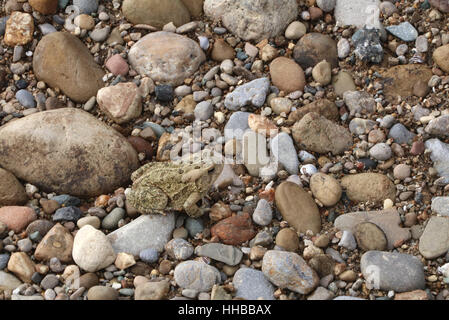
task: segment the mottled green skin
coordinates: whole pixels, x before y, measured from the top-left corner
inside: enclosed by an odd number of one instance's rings
[[[188,215],[195,217],[201,216],[204,212],[201,208],[196,207],[195,203],[190,204],[193,193],[197,195],[202,199],[206,194],[215,180],[221,172],[220,166],[212,167],[203,163],[190,164],[167,162],[152,162],[143,166],[132,174],[131,178],[133,182],[131,191],[127,196],[127,201],[138,211],[143,214],[159,213],[164,214],[164,211],[180,211],[185,210]],[[182,179],[188,172],[195,173],[195,178],[187,181]]]

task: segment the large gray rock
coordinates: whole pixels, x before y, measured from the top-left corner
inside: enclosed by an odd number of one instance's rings
[[[359,28],[363,28],[366,24],[371,25],[378,27],[380,26],[379,17],[379,10],[380,0],[337,0],[336,5],[334,10],[334,14],[336,19],[337,25],[341,26],[345,26],[350,25],[355,26]]]
[[[447,253],[449,249],[449,218],[443,217],[432,216],[425,227],[424,231],[419,240],[419,250],[422,255],[427,259],[433,259],[443,255]]]
[[[239,86],[233,91],[227,94],[226,98],[224,103],[227,109],[234,111],[238,110],[243,107],[247,105],[251,105],[257,107],[261,107],[265,103],[266,97],[269,91],[270,87],[270,82],[268,78],[259,78],[243,85]]]
[[[439,176],[444,177],[449,177],[449,145],[444,143],[437,139],[430,139],[425,142],[425,147],[431,151],[430,157],[433,162],[433,166],[437,171]]]
[[[0,271],[0,291],[3,290],[13,290],[20,286],[23,283],[13,275],[9,273],[3,272],[5,271]]]
[[[178,285],[182,288],[187,289],[191,289],[196,290],[200,292],[207,292],[211,290],[214,284],[219,283],[221,279],[220,272],[214,267],[207,264],[203,262],[195,261],[186,261],[177,265],[174,271],[174,279]]]
[[[141,75],[150,77],[155,81],[177,85],[181,85],[185,79],[192,75],[206,59],[205,54],[196,42],[187,37],[179,35],[174,33],[161,31],[148,34],[131,47],[129,52],[128,59],[133,68]]]
[[[317,286],[319,282],[319,277],[313,269],[297,254],[293,252],[270,250],[264,256],[262,264],[262,272],[273,284],[281,288],[286,288],[300,294],[307,294],[313,291]]]
[[[109,193],[128,183],[131,173],[139,167],[137,153],[128,141],[119,133],[86,112],[76,108],[63,108],[33,114],[18,120],[10,122],[0,128],[0,166],[11,172],[18,178],[37,186],[44,191],[86,197]]]
[[[258,41],[267,38],[271,38],[276,36],[283,32],[290,22],[296,18],[298,14],[298,6],[296,0],[278,0],[274,1],[270,0],[205,0],[204,5],[204,10],[205,14],[215,20],[221,20],[224,26],[233,33],[244,40],[254,40]]]
[[[274,300],[274,286],[272,285],[261,271],[250,268],[240,268],[234,275],[233,280],[233,284],[236,290],[237,290],[235,296],[239,298],[243,298],[247,300],[258,300],[262,298],[264,300]]]
[[[393,249],[396,244],[402,243],[410,239],[411,236],[409,228],[400,228],[401,220],[397,211],[393,209],[388,209],[390,210],[362,212],[356,212],[348,213],[338,216],[335,221],[335,227],[340,230],[346,230],[355,233],[357,225],[364,222],[369,222],[378,226],[386,235],[388,243],[388,249]]]
[[[205,256],[224,263],[228,265],[233,266],[237,265],[242,260],[243,254],[241,250],[236,247],[222,244],[218,243],[209,243],[204,245],[195,247],[195,254],[199,256]]]
[[[432,211],[440,215],[449,217],[449,197],[436,197],[432,199],[432,202],[431,207]]]
[[[148,248],[154,248],[160,252],[164,251],[164,247],[171,237],[172,232],[175,226],[175,215],[171,213],[166,215],[143,215],[124,226],[111,233],[107,236],[111,243],[116,253],[124,252],[138,256],[141,251]]]
[[[396,292],[406,292],[425,288],[425,277],[422,263],[417,257],[406,254],[375,251],[368,251],[361,257],[361,270],[367,283],[370,283],[375,289],[388,290],[393,290]]]

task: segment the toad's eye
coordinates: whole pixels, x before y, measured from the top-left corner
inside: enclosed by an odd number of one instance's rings
[[[179,174],[183,174],[184,172],[184,170],[183,169],[179,169],[178,172]]]

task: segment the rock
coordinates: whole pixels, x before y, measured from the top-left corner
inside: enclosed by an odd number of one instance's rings
[[[75,36],[65,32],[53,32],[43,37],[39,42],[34,52],[33,59],[33,69],[37,79],[43,81],[49,86],[59,88],[69,97],[77,102],[85,102],[93,96],[96,96],[98,90],[104,86],[102,79],[104,73],[100,66],[96,63],[87,47]]]
[[[288,120],[291,124],[301,120],[306,114],[310,112],[314,112],[328,119],[333,121],[337,121],[339,117],[339,112],[334,102],[326,99],[319,99],[302,107],[297,109],[298,110],[292,111],[289,115]]]
[[[106,194],[127,183],[132,172],[136,170],[139,165],[137,154],[132,147],[119,133],[86,112],[73,108],[65,108],[36,113],[7,124],[0,128],[0,165],[11,172],[17,177],[37,186],[42,190],[60,193],[66,193],[75,196],[96,196],[100,194]]]
[[[379,24],[378,18],[375,18],[373,11],[378,9],[380,2],[379,0],[337,0],[334,11],[334,15],[338,26],[346,26],[350,25],[358,28],[362,28],[368,23],[375,26]]]
[[[333,297],[334,299],[334,293],[330,291],[323,287],[318,287],[313,293],[313,294],[308,297],[307,300],[332,300]]]
[[[41,240],[34,253],[35,259],[40,260],[47,261],[54,257],[58,258],[62,263],[68,263],[72,260],[73,238],[70,232],[60,224],[58,223],[51,229],[46,233],[44,238]]]
[[[227,218],[220,221],[211,228],[211,232],[212,236],[217,236],[224,243],[230,245],[239,245],[247,241],[252,239],[256,235],[256,231],[253,227],[250,216],[246,211],[242,214],[233,216]]]
[[[298,174],[298,170],[299,162],[295,147],[294,146],[293,141],[289,134],[282,132],[271,139],[270,148],[271,152],[276,160],[277,161],[282,164],[282,165],[288,173],[293,174]]]
[[[352,232],[347,230],[344,230],[343,234],[340,241],[339,240],[338,246],[343,247],[351,251],[356,249],[357,245],[356,241]]]
[[[387,209],[389,210],[377,211],[357,212],[347,213],[336,218],[335,223],[335,227],[340,230],[346,230],[357,234],[357,226],[362,223],[368,222],[374,224],[382,230],[386,237],[388,242],[387,247],[390,250],[405,242],[411,238],[410,229],[406,228],[401,228],[400,225],[402,222],[397,211],[393,209]]]
[[[270,224],[272,220],[273,216],[271,206],[268,201],[264,199],[260,199],[257,204],[257,206],[253,213],[252,217],[254,222],[259,225],[262,226],[266,226]]]
[[[232,282],[236,290],[235,297],[244,299],[249,300],[274,300],[274,287],[268,280],[261,271],[250,268],[239,268],[234,275]]]
[[[342,192],[340,185],[336,179],[329,175],[321,173],[315,173],[310,179],[310,188],[315,198],[319,200],[323,205],[328,206],[333,206],[340,200]]]
[[[106,229],[107,230],[112,230],[117,228],[119,221],[125,217],[126,213],[124,209],[122,208],[115,208],[103,219],[102,224],[102,228]]]
[[[348,91],[355,91],[356,87],[353,79],[350,73],[349,73],[345,71],[340,71],[337,75],[333,77],[332,82],[332,84],[334,88],[335,94],[340,97],[342,97],[345,92]]]
[[[118,75],[126,76],[128,74],[129,68],[127,63],[125,59],[119,54],[115,54],[108,59],[105,64],[106,68],[112,73],[117,76]]]
[[[358,244],[359,248],[366,251],[375,250],[380,251],[384,251],[387,247],[387,239],[383,231],[375,224],[368,222],[364,222],[359,224],[355,228],[354,234]]]
[[[270,101],[270,105],[272,110],[275,114],[279,115],[283,113],[286,114],[290,113],[293,104],[291,100],[287,98],[278,97],[280,98],[275,98],[271,100]]]
[[[161,300],[166,299],[168,294],[170,290],[170,284],[168,280],[162,280],[164,281],[152,282],[147,282],[140,285],[136,287],[135,294],[135,300]]]
[[[408,42],[415,41],[418,36],[418,32],[413,25],[406,21],[398,25],[385,27],[387,28],[385,29],[395,36],[406,42]]]
[[[201,63],[205,61],[206,57],[202,50],[196,42],[186,37],[172,33],[166,32],[154,32],[145,36],[132,46],[128,55],[128,59],[131,65],[140,75],[150,77],[153,81],[157,81],[174,85],[180,85],[187,78],[197,71]]]
[[[308,33],[300,39],[294,48],[293,55],[294,59],[301,67],[305,69],[309,67],[313,67],[320,62],[324,60],[331,64],[332,68],[336,68],[338,65],[338,61],[337,44],[330,36],[319,33]]]
[[[275,241],[276,245],[284,249],[284,250],[294,252],[299,249],[300,245],[299,242],[299,238],[296,232],[290,228],[286,228],[282,229],[277,233]]]
[[[134,24],[148,24],[158,28],[161,28],[172,21],[178,27],[190,22],[190,13],[181,0],[124,0],[122,6],[122,11],[125,18]]]
[[[315,65],[315,66],[312,71],[312,75],[314,80],[324,86],[328,85],[331,81],[332,77],[332,72],[330,63],[326,61],[322,61]]]
[[[290,40],[297,40],[299,39],[307,33],[307,27],[301,22],[297,21],[293,21],[287,28],[285,31],[285,37]]]
[[[254,114],[250,114],[248,118],[248,125],[251,130],[267,137],[273,137],[277,135],[278,133],[278,129],[276,125],[271,122],[267,117],[260,115]]]
[[[350,112],[350,115],[353,116],[356,114],[373,114],[376,110],[376,103],[373,97],[368,93],[364,91],[346,91],[343,95],[344,101]]]
[[[434,259],[447,253],[449,249],[449,219],[446,217],[442,217],[432,216],[425,227],[424,231],[419,240],[419,252],[427,259]]]
[[[143,215],[122,227],[107,235],[116,253],[121,252],[126,252],[138,256],[141,251],[150,247],[162,252],[165,245],[169,240],[172,232],[175,226],[175,219],[174,214],[169,214],[167,215]]]
[[[446,0],[429,0],[429,3],[436,8],[441,11],[447,13],[449,12],[449,2]]]
[[[0,206],[23,205],[28,199],[28,197],[23,186],[17,179],[13,174],[4,169],[0,168],[0,181],[3,181],[0,185]]]
[[[30,235],[36,232],[38,232],[41,237],[44,237],[47,233],[55,224],[51,221],[45,220],[41,219],[43,220],[37,220],[30,223],[26,229],[27,234]]]
[[[394,300],[429,300],[427,292],[423,290],[413,290],[415,291],[401,293],[395,294]]]
[[[86,273],[82,275],[81,275],[79,279],[79,287],[83,287],[89,290],[90,288],[99,284],[99,280],[97,275],[94,273]]]
[[[117,254],[116,259],[114,263],[117,268],[121,270],[124,270],[136,264],[136,262],[133,255],[132,255],[122,252]]]
[[[432,199],[431,208],[431,210],[439,215],[449,217],[449,197],[445,197],[439,196],[441,197],[436,197]]]
[[[264,256],[262,264],[262,272],[273,284],[281,288],[286,288],[300,294],[308,294],[316,288],[319,282],[319,278],[315,271],[309,267],[305,261],[296,253],[283,251],[269,250]]]
[[[370,156],[375,159],[380,161],[384,161],[388,160],[392,157],[393,153],[391,147],[386,143],[377,143],[369,150]]]
[[[23,107],[28,108],[34,108],[36,107],[36,103],[32,94],[28,91],[24,89],[18,90],[15,96],[16,98]]]
[[[58,0],[29,0],[29,3],[32,8],[42,14],[47,15],[56,13],[58,5]]]
[[[77,207],[71,206],[67,207],[63,207],[57,210],[53,216],[53,221],[57,222],[64,221],[72,221],[76,222],[82,215],[82,211]]]
[[[233,112],[225,126],[224,131],[225,141],[228,141],[234,139],[238,140],[242,140],[244,134],[249,128],[249,123],[248,125],[250,113],[246,112],[236,111],[238,112]]]
[[[28,43],[33,39],[34,27],[34,21],[33,17],[29,14],[24,12],[14,11],[6,22],[6,27],[5,31],[4,40],[5,44],[12,47],[19,45],[24,45]]]
[[[449,128],[449,115],[443,115],[431,120],[425,128],[425,132],[426,132],[435,136],[445,138],[443,137],[449,136],[448,130]]]
[[[312,112],[306,115],[293,126],[293,138],[298,146],[303,147],[307,150],[319,153],[324,153],[331,152],[335,155],[340,154],[349,149],[353,143],[352,137],[349,131],[345,128],[335,123],[316,113]]]
[[[308,263],[317,273],[320,277],[321,278],[327,277],[329,275],[333,275],[334,270],[335,266],[335,262],[329,255],[323,254],[317,254],[308,261]]]
[[[95,25],[95,20],[89,15],[85,14],[81,14],[77,16],[76,16],[74,20],[73,19],[74,24],[82,29],[89,30],[90,30],[94,29]]]
[[[0,271],[0,290],[6,291],[8,290],[12,291],[21,285],[22,283],[21,281],[11,274],[3,271]]]
[[[191,16],[195,18],[199,18],[203,12],[203,4],[204,0],[181,0],[185,6],[189,11]]]
[[[5,206],[0,208],[0,222],[4,223],[8,228],[16,233],[20,232],[28,226],[32,221],[36,220],[37,216],[34,210],[28,207],[16,206]]]
[[[135,83],[131,82],[126,83],[120,83],[114,86],[106,87],[99,90],[96,98],[100,109],[104,112],[115,122],[120,124],[125,123],[140,116],[142,110],[142,106],[141,102],[142,98]]]
[[[382,61],[384,56],[383,49],[381,41],[381,30],[369,28],[365,26],[363,29],[359,29],[352,37],[353,42],[356,48],[354,52],[360,61],[380,64]]]
[[[269,67],[270,69],[270,75],[272,82],[279,90],[283,91],[288,94],[289,93],[297,91],[303,91],[306,83],[305,75],[303,70],[294,60],[283,57],[278,57],[271,62]]]
[[[200,292],[207,292],[211,290],[214,284],[219,283],[221,278],[219,271],[215,267],[205,264],[207,263],[196,261],[185,261],[177,265],[174,271],[174,279],[179,287],[187,289],[191,289],[196,290]]]
[[[372,284],[372,287],[376,289],[387,290],[393,290],[396,292],[405,292],[425,288],[425,280],[423,266],[419,259],[413,256],[408,254],[373,251],[368,251],[362,256],[360,264],[363,275],[367,283]]]
[[[202,232],[204,229],[204,224],[202,219],[197,219],[189,217],[188,217],[185,222],[184,225],[191,237],[194,238],[197,234],[202,233]]]
[[[97,11],[99,3],[99,1],[97,0],[73,0],[73,5],[79,8],[80,12],[80,13],[89,14],[90,14]]]
[[[384,86],[384,95],[388,102],[393,103],[397,103],[398,97],[405,98],[413,95],[413,89],[415,84],[419,81],[423,81],[427,83],[433,75],[431,69],[425,65],[415,64],[410,64],[408,65],[403,65],[395,66],[381,73],[382,78],[382,82]]]
[[[448,63],[449,55],[449,44],[447,44],[439,47],[433,51],[433,59],[438,66],[444,71],[448,73],[449,73],[449,61]]]
[[[90,288],[87,293],[87,299],[90,300],[117,300],[119,295],[119,293],[114,289],[115,288],[98,285]]]
[[[235,53],[234,48],[229,45],[225,40],[221,39],[217,39],[214,44],[213,49],[211,53],[211,57],[214,61],[221,62],[228,59],[234,59],[235,55]]]
[[[396,123],[390,130],[389,133],[389,138],[393,138],[394,142],[398,143],[399,144],[406,144],[411,143],[411,142],[416,135],[408,130],[405,126],[400,123]]]
[[[426,149],[430,150],[430,157],[433,162],[433,166],[437,171],[438,175],[442,177],[448,177],[449,175],[449,145],[446,144],[437,139],[430,139],[425,142]]]
[[[237,0],[226,0],[222,1],[210,0],[205,0],[204,5],[204,13],[215,21],[221,20],[224,27],[240,38],[246,41],[252,40],[259,41],[263,39],[275,37],[285,30],[289,23],[293,21],[297,16],[298,12],[298,3],[294,0],[280,0],[275,3],[268,0],[244,2]]]
[[[333,10],[334,10],[336,4],[336,0],[317,0],[316,2],[319,8],[323,10],[325,12],[330,12]]]
[[[396,166],[393,171],[393,176],[394,174],[395,179],[403,180],[409,177],[410,177],[411,171],[411,167],[408,165],[404,164],[400,164]]]
[[[35,265],[26,253],[22,252],[15,252],[11,254],[8,264],[8,270],[14,273],[18,278],[24,282],[31,283],[31,278],[35,271]]]
[[[89,225],[86,225],[78,231],[74,239],[72,255],[75,262],[80,268],[89,272],[95,272],[105,268],[113,263],[116,259],[116,255],[108,239],[101,231],[96,229]]]
[[[55,288],[59,283],[59,280],[57,276],[53,274],[47,274],[42,280],[40,284],[41,287],[46,290]]]
[[[311,196],[303,189],[294,183],[290,182],[284,182],[276,188],[275,199],[276,205],[285,220],[300,233],[304,233],[309,230],[316,234],[321,230],[321,221],[318,208]]]
[[[270,82],[268,78],[260,78],[239,86],[235,88],[235,90],[227,94],[224,103],[227,109],[234,111],[238,110],[242,107],[248,105],[252,105],[256,107],[261,107],[265,102],[266,96],[269,92]]]
[[[165,247],[166,251],[169,255],[171,257],[178,260],[186,260],[190,257],[191,257],[194,252],[194,249],[192,245],[187,241],[181,238],[176,238],[171,240],[167,243]]]
[[[213,116],[214,110],[214,108],[210,101],[203,101],[199,103],[198,103],[194,110],[195,118],[196,119],[201,121],[205,121],[209,119]]]
[[[87,216],[82,218],[77,221],[77,225],[79,229],[86,225],[90,225],[96,229],[99,229],[101,225],[101,220],[96,216]]]
[[[380,203],[387,199],[395,200],[396,193],[396,189],[392,181],[387,176],[376,173],[362,173],[358,174],[344,176],[341,181],[341,185],[346,191],[346,195],[351,201],[360,202],[366,202],[368,201]]]
[[[234,266],[240,263],[243,256],[243,254],[241,250],[233,246],[225,245],[218,243],[208,243],[201,246],[197,246],[195,249],[195,254],[198,256],[205,256],[224,263],[230,266]]]

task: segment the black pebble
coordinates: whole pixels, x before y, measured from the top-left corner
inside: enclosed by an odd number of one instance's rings
[[[173,88],[171,85],[159,85],[155,87],[155,91],[156,97],[159,101],[165,102],[169,102],[173,100],[174,99],[174,95]]]

